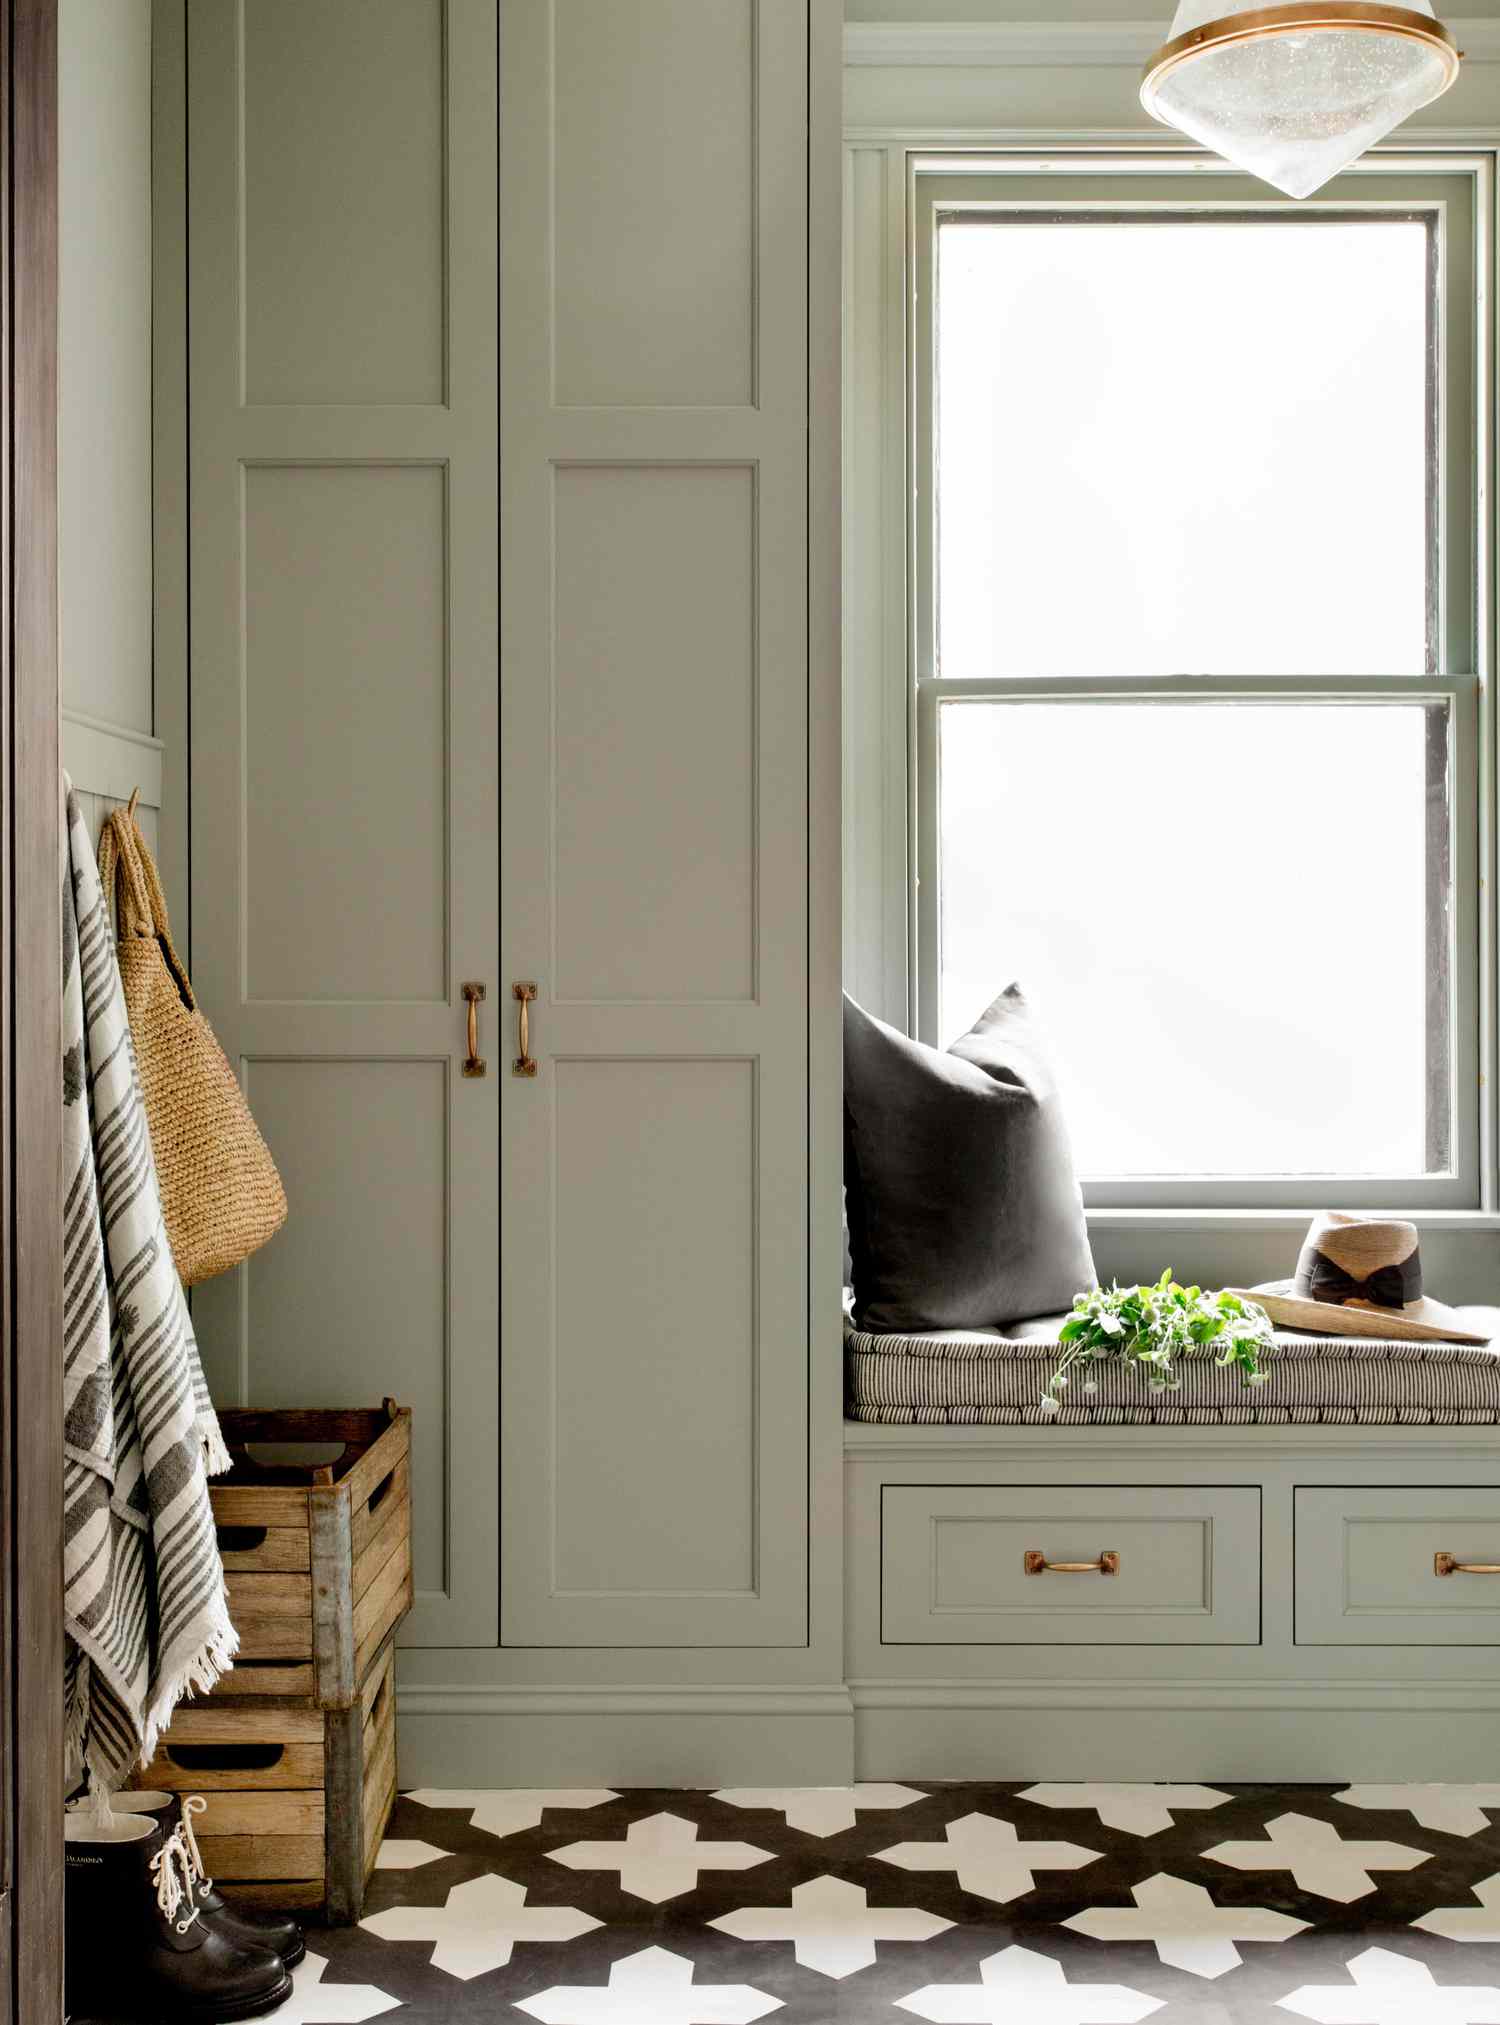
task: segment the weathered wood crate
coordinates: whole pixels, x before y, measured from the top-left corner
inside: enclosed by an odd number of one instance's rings
[[[182,1706],[138,1785],[201,1793],[209,1803],[197,1826],[205,1864],[225,1889],[266,1905],[321,1912],[334,1923],[356,1920],[396,1789],[394,1634],[411,1603],[409,1412],[389,1402],[375,1412],[224,1412],[219,1418],[236,1467],[210,1489],[240,1648],[235,1665],[209,1698]],[[308,1463],[288,1459],[308,1443],[339,1450],[334,1460]]]

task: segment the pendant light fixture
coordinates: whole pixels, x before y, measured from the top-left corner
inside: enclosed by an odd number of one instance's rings
[[[1311,0],[1223,13],[1224,0],[1180,0],[1170,39],[1149,62],[1141,87],[1142,105],[1152,115],[1295,198],[1308,196],[1455,82],[1461,54],[1426,0],[1399,6],[1364,0]]]

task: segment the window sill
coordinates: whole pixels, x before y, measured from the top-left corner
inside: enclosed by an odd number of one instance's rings
[[[1316,1212],[1313,1208],[1171,1208],[1155,1206],[1132,1208],[1090,1207],[1086,1216],[1091,1231],[1171,1231],[1240,1232],[1293,1230],[1304,1233]],[[1500,1211],[1477,1209],[1392,1209],[1389,1214],[1416,1224],[1421,1231],[1464,1232],[1500,1232]]]

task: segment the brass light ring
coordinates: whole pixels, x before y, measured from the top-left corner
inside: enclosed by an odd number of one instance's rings
[[[1206,22],[1163,45],[1147,64],[1141,84],[1141,103],[1155,116],[1154,98],[1156,87],[1171,71],[1205,51],[1267,36],[1316,29],[1354,29],[1392,34],[1423,42],[1444,56],[1447,73],[1444,89],[1457,77],[1462,57],[1446,27],[1432,17],[1401,6],[1381,4],[1381,0],[1293,0],[1286,4],[1248,10]]]

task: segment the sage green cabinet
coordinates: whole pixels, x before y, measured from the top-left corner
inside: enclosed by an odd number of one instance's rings
[[[1260,1637],[1260,1491],[1254,1487],[1170,1486],[885,1485],[881,1497],[881,1639],[883,1644],[1021,1645],[1026,1644],[1253,1645]]]
[[[1376,1489],[1305,1486],[1295,1491],[1296,1641],[1299,1646],[1500,1646],[1500,1489],[1487,1486],[1470,1489],[1397,1487]]]
[[[743,1647],[805,1644],[808,1606],[808,0],[778,0],[506,0],[501,9],[502,979],[497,1010],[512,1017],[511,984],[529,983],[533,1076],[502,1073],[502,1643],[538,1647]]]
[[[191,0],[168,27],[186,35],[183,100],[167,99],[158,151],[162,242],[171,237],[170,166],[184,176],[186,378],[184,520],[188,525],[192,951],[194,983],[283,1173],[291,1212],[284,1230],[237,1272],[195,1290],[195,1320],[214,1397],[223,1405],[372,1406],[389,1393],[411,1408],[415,1603],[404,1642],[439,1647],[495,1645],[498,1633],[498,1076],[465,1078],[465,980],[487,981],[483,1045],[498,1058],[497,703],[496,8],[489,0]],[[173,331],[173,304],[158,296],[159,343]],[[163,581],[180,560],[163,547]]]

